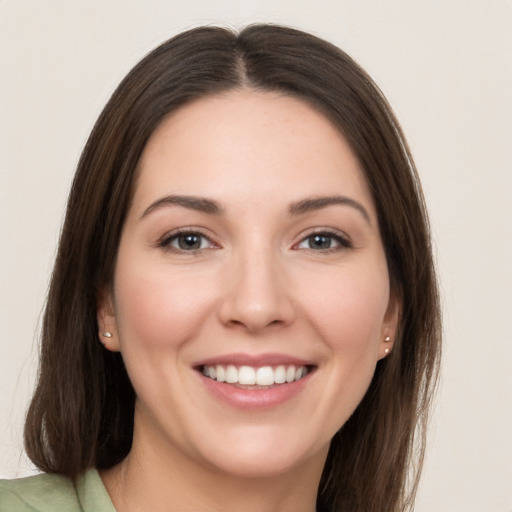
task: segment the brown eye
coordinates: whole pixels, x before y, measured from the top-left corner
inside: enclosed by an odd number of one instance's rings
[[[164,239],[160,245],[165,248],[176,251],[180,251],[191,252],[210,248],[214,245],[210,239],[204,235],[198,232],[178,232]]]
[[[307,238],[308,244],[309,249],[328,249],[332,247],[336,242],[331,236],[320,234],[315,234]]]
[[[304,249],[321,251],[325,251],[340,248],[346,248],[351,246],[350,242],[338,234],[337,233],[323,232],[318,233],[314,233],[304,238],[297,246],[298,249]]]
[[[204,237],[198,234],[181,234],[176,239],[176,243],[179,249],[186,250],[195,250],[200,249],[203,241]]]

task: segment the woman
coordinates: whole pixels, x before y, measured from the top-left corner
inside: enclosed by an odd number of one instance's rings
[[[439,306],[425,209],[412,158],[390,107],[370,78],[345,53],[316,37],[288,28],[256,24],[237,33],[211,26],[188,31],[159,46],[128,74],[103,111],[84,150],[72,187],[44,318],[40,377],[27,417],[25,436],[27,454],[46,475],[0,484],[0,505],[9,510],[204,510],[399,511],[413,502],[424,450],[424,431],[438,364],[440,337]],[[415,469],[409,487],[405,482],[412,463]]]

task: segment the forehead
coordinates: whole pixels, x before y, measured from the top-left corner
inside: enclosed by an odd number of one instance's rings
[[[202,195],[229,202],[230,200],[247,203],[266,202],[273,199],[294,201],[298,196],[329,195],[336,193],[353,196],[366,201],[369,209],[373,207],[365,178],[358,161],[345,139],[328,119],[303,100],[281,94],[248,90],[238,90],[220,95],[206,97],[188,104],[169,115],[152,134],[139,162],[135,202],[154,200],[156,196],[170,193]]]

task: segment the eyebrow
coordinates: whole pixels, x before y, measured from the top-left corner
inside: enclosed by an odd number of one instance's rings
[[[288,211],[290,215],[300,215],[308,212],[322,209],[332,205],[340,205],[349,206],[359,211],[368,223],[371,224],[370,215],[364,206],[360,203],[348,197],[342,196],[328,196],[326,197],[306,198],[302,200],[292,203],[289,207]]]
[[[141,217],[141,219],[145,217],[153,211],[162,207],[167,206],[175,205],[213,215],[222,215],[225,211],[217,201],[205,198],[192,196],[171,195],[159,199],[146,208]]]
[[[147,216],[153,211],[165,206],[178,206],[213,215],[224,215],[224,209],[217,201],[210,199],[201,197],[177,195],[170,195],[159,199],[152,203],[142,214],[141,219]],[[360,212],[367,222],[371,224],[370,215],[363,205],[353,199],[343,196],[328,196],[322,197],[307,198],[291,203],[288,208],[288,214],[294,216],[321,209],[334,205],[350,206]]]

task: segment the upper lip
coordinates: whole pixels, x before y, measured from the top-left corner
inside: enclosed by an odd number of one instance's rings
[[[200,360],[192,364],[193,367],[225,365],[260,367],[267,366],[289,365],[302,366],[315,366],[312,361],[290,355],[277,353],[252,354],[236,353],[221,355]]]

